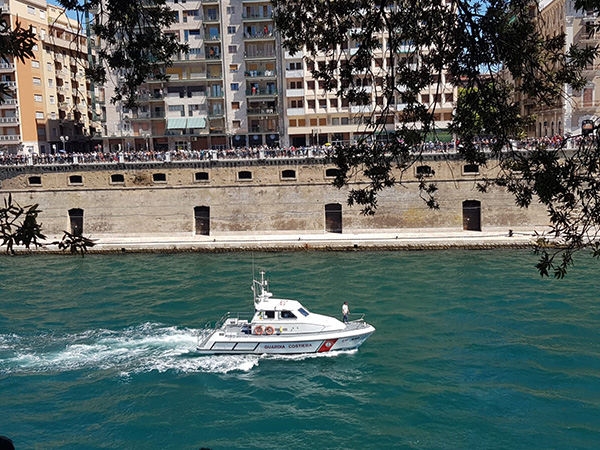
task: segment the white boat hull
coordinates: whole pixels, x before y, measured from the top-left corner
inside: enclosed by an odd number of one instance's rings
[[[374,327],[368,325],[362,329],[351,332],[327,335],[321,334],[317,336],[281,336],[277,335],[265,336],[250,335],[246,337],[234,336],[230,337],[218,335],[218,332],[207,339],[202,345],[198,346],[197,351],[202,354],[290,354],[313,353],[322,353],[335,351],[357,349],[375,331]]]

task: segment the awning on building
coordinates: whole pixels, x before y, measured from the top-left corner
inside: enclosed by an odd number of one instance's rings
[[[206,128],[206,118],[204,117],[192,117],[187,119],[187,128],[191,129],[195,129]]]
[[[189,119],[183,118],[168,118],[167,127],[167,129],[184,129],[186,128],[187,120]]]

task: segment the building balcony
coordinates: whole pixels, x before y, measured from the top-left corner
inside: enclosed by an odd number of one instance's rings
[[[0,117],[0,127],[5,126],[13,126],[19,124],[19,118],[17,117]]]
[[[264,51],[258,50],[260,51],[250,52],[245,52],[244,55],[245,59],[275,59],[277,54],[273,51]]]
[[[15,64],[13,63],[0,63],[0,72],[11,72],[15,70]]]
[[[207,42],[220,42],[221,40],[221,35],[219,34],[210,34],[206,33],[204,36],[204,41]]]
[[[303,57],[304,56],[302,51],[299,51],[293,54],[293,55],[289,52],[287,50],[284,54],[284,58],[287,59],[302,59]]]
[[[244,74],[246,78],[256,78],[260,79],[265,78],[276,78],[278,73],[274,70],[265,70],[263,71],[245,71]]]
[[[278,95],[277,90],[278,89],[249,89],[245,91],[247,97],[274,97]]]
[[[221,54],[219,53],[207,53],[205,59],[209,62],[213,61],[216,62],[220,62],[221,60]]]
[[[301,116],[305,115],[305,109],[303,108],[287,108],[287,112],[286,110],[288,116]]]
[[[253,13],[243,12],[242,17],[242,18],[244,22],[255,21],[269,21],[273,20],[273,18],[272,14],[265,14],[262,12],[257,12]]]
[[[0,135],[0,142],[11,143],[19,143],[21,140],[21,135],[15,135]]]
[[[218,14],[217,15],[209,14],[205,14],[203,18],[203,22],[204,24],[215,23],[220,23],[220,18]]]
[[[351,105],[350,108],[350,112],[354,114],[358,114],[371,113],[372,111],[372,106],[370,105]]]
[[[247,115],[277,115],[277,111],[276,108],[248,108],[247,111]]]
[[[249,132],[252,133],[278,133],[278,131],[279,130],[264,126],[252,126],[254,127],[249,127]]]
[[[148,94],[142,94],[138,96],[138,101],[143,102],[159,101],[163,101],[164,97],[162,92],[158,93]]]
[[[304,97],[305,93],[305,90],[303,89],[286,89],[286,96],[289,97]]]
[[[18,99],[12,98],[14,99],[3,99],[0,103],[0,108],[13,108],[18,105]]]
[[[286,78],[303,78],[304,76],[304,71],[301,69],[297,70],[286,70],[285,73]]]
[[[271,32],[260,32],[252,33],[244,32],[244,40],[268,40],[266,41],[274,40],[275,38],[274,34]]]

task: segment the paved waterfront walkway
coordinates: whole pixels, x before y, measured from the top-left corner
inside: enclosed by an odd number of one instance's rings
[[[351,233],[297,234],[269,234],[261,235],[249,233],[241,234],[201,236],[194,235],[160,236],[91,236],[97,243],[89,252],[131,252],[154,251],[166,252],[175,251],[206,251],[210,252],[233,251],[296,251],[319,250],[403,250],[461,248],[531,247],[536,238],[534,230],[514,229],[511,234],[507,228],[489,228],[479,232],[450,229],[407,229],[379,232],[355,234]],[[54,251],[56,246],[50,246],[47,250]],[[51,242],[56,237],[49,237],[47,241]]]

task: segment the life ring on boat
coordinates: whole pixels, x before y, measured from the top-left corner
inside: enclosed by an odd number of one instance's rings
[[[263,330],[262,326],[256,326],[254,329],[255,334],[260,335],[262,335],[263,331]]]
[[[265,333],[268,335],[272,335],[274,332],[274,328],[270,325],[265,328]]]

